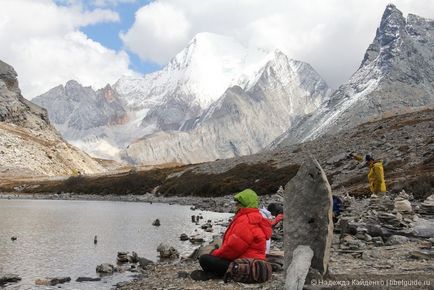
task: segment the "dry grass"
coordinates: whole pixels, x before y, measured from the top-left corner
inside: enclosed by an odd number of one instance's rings
[[[258,164],[240,164],[229,170],[220,174],[199,174],[189,171],[178,177],[168,179],[160,188],[160,192],[166,195],[175,195],[214,196],[221,196],[241,191],[246,188],[251,188],[261,195],[271,193],[275,193],[280,186],[286,184],[291,178],[295,176],[299,168],[299,165],[290,165],[282,168],[276,169],[272,165],[264,163]]]
[[[182,196],[192,195],[197,196],[220,196],[240,191],[246,188],[252,188],[260,194],[275,193],[280,185],[284,185],[298,172],[299,165],[291,165],[281,168],[275,168],[269,163],[262,163],[258,164],[240,164],[228,171],[220,174],[199,174],[188,171],[177,177],[166,178],[173,174],[184,170],[189,167],[177,167],[139,171],[133,170],[125,172],[102,176],[79,176],[71,177],[65,180],[36,182],[32,183],[26,182],[26,193],[59,193],[66,192],[80,194],[96,194],[105,195],[109,194],[116,195],[135,194],[139,195],[152,191],[155,187],[160,186],[159,192],[167,196],[175,195]],[[0,191],[11,191],[11,186],[5,187],[0,187]],[[13,185],[18,186],[25,183]]]

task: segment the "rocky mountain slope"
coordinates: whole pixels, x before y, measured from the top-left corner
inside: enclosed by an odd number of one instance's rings
[[[329,90],[322,78],[315,72],[311,66],[305,63],[288,59],[283,53],[276,51],[273,58],[263,67],[256,79],[250,81],[248,86],[241,87],[237,86],[231,87],[198,118],[189,125],[190,129],[185,131],[171,132],[161,132],[145,137],[129,146],[124,152],[123,158],[131,162],[148,164],[169,162],[194,163],[255,153],[262,149],[283,132],[292,125],[293,120],[315,111],[323,100],[328,96]]]
[[[317,159],[327,175],[334,194],[349,194],[355,196],[370,196],[366,165],[347,157],[348,153],[370,154],[384,162],[386,182],[389,192],[398,193],[403,189],[412,193],[416,199],[423,200],[433,192],[434,184],[434,110],[426,110],[400,115],[360,125],[353,129],[346,129],[336,134],[322,136],[315,140],[296,145],[284,146],[276,149],[247,156],[226,159],[194,165],[183,166],[145,171],[136,171],[104,177],[84,178],[74,181],[46,183],[35,181],[26,181],[27,192],[56,192],[60,191],[93,194],[144,194],[148,192],[159,192],[167,196],[220,196],[238,192],[248,187],[252,188],[262,195],[276,192],[280,186],[284,186],[297,172],[299,166],[308,155],[312,155]],[[0,188],[0,191],[8,191],[12,188]],[[34,184],[38,185],[36,189],[31,189]]]
[[[353,127],[364,122],[397,114],[434,106],[434,21],[410,14],[406,19],[394,5],[390,4],[385,11],[373,42],[367,50],[360,67],[346,84],[342,85],[314,114],[300,120],[287,132],[273,142],[272,147],[278,144],[293,144],[314,139],[323,134],[336,132],[343,129]]]
[[[47,109],[49,118],[52,124],[59,130],[63,137],[72,144],[93,155],[105,158],[110,158],[116,155],[119,150],[117,146],[125,146],[134,140],[144,132],[130,123],[131,114],[125,109],[118,93],[109,85],[96,91],[89,87],[84,87],[76,81],[71,80],[64,85],[60,85],[52,89],[46,93],[31,100],[42,107]]]
[[[84,153],[64,141],[54,128],[50,125],[46,111],[40,107],[24,99],[18,86],[17,75],[13,68],[0,60],[0,171],[0,175],[70,175],[72,170],[90,173],[102,172],[104,169],[101,165]]]
[[[245,47],[231,38],[210,33],[200,33],[161,70],[138,78],[123,77],[111,87],[107,87],[115,101],[108,101],[90,88],[84,88],[73,80],[64,86],[57,87],[33,100],[48,110],[51,121],[67,140],[94,155],[106,158],[119,158],[119,149],[125,149],[129,144],[134,143],[123,155],[127,160],[135,162],[160,163],[173,160],[182,162],[201,161],[252,153],[261,149],[288,128],[292,118],[312,112],[330,92],[328,87],[318,74],[307,64],[291,60],[278,51],[272,52]],[[202,148],[195,147],[197,155],[192,158],[188,143],[197,137]],[[244,130],[246,126],[252,127],[246,136],[236,133],[236,130]],[[173,146],[172,136],[179,132],[179,146]],[[152,138],[152,148],[148,148],[147,135],[155,134]],[[236,118],[244,119],[240,125],[231,126]],[[276,120],[267,120],[263,117],[267,115],[275,115]],[[263,132],[271,129],[270,136],[263,136]],[[233,116],[233,121],[227,113],[240,112]],[[241,92],[250,94],[233,98]],[[183,133],[201,127],[193,133]],[[261,120],[254,120],[254,116],[259,116]],[[241,90],[232,88],[237,85]],[[244,104],[249,108],[244,110]],[[209,131],[206,126],[212,127]],[[214,140],[220,140],[218,144]],[[278,107],[281,102],[282,108]]]

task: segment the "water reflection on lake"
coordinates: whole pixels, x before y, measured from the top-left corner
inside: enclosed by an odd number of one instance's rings
[[[191,222],[191,215],[202,213],[204,222],[209,219],[226,221],[230,215],[203,211],[193,211],[187,206],[160,204],[100,201],[19,200],[0,200],[0,272],[17,274],[24,279],[19,283],[10,286],[6,289],[50,289],[45,286],[39,287],[34,286],[35,279],[49,277],[70,276],[73,282],[79,276],[98,277],[95,271],[96,265],[107,262],[115,265],[117,251],[136,251],[138,255],[156,261],[157,257],[156,249],[160,241],[172,245],[179,250],[182,256],[187,256],[194,248],[189,241],[180,242],[179,237],[183,232],[189,235],[198,233],[210,240],[212,235],[224,230],[220,227],[215,228],[212,234],[203,232],[199,227]],[[109,289],[117,282],[131,279],[132,273],[116,274],[112,277],[104,277],[101,282],[68,283],[53,287],[54,290],[60,286],[64,289]],[[161,227],[154,227],[151,223],[157,218],[161,221]],[[98,235],[98,243],[94,245],[94,235]],[[11,236],[17,236],[17,241],[11,241]]]

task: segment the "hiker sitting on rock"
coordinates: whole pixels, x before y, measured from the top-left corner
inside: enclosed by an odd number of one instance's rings
[[[365,160],[369,167],[368,178],[371,193],[378,195],[380,193],[385,193],[386,191],[386,186],[384,176],[384,172],[383,165],[381,160],[376,160],[370,155],[366,155]],[[363,157],[359,155],[355,155],[351,154],[349,156],[358,161],[362,161]]]
[[[191,273],[191,278],[195,280],[205,280],[223,277],[232,261],[241,258],[251,258],[261,260],[265,260],[266,240],[270,239],[272,234],[271,223],[260,214],[258,207],[259,203],[257,194],[252,189],[247,189],[233,196],[236,203],[236,213],[232,221],[229,225],[223,237],[223,241],[221,247],[211,252],[211,254],[200,255],[199,262],[203,270],[196,270]]]

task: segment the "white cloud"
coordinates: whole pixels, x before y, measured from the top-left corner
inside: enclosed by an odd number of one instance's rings
[[[91,2],[93,6],[104,7],[111,6],[115,6],[119,4],[126,3],[133,3],[138,1],[136,0],[91,0]]]
[[[206,31],[232,36],[246,44],[269,48],[279,48],[291,57],[309,62],[315,67],[332,86],[337,86],[348,79],[359,65],[368,46],[372,42],[386,4],[393,3],[405,14],[412,13],[429,18],[434,18],[434,2],[430,0],[314,0],[307,1],[291,0],[237,0],[156,0],[140,9],[136,14],[135,23],[129,31],[122,35],[125,45],[143,59],[164,64],[188,43],[195,34]]]
[[[17,72],[21,88],[24,96],[30,99],[54,87],[71,79],[75,79],[85,85],[91,85],[96,88],[100,88],[106,84],[115,82],[122,74],[135,74],[128,69],[129,62],[128,55],[124,52],[117,52],[106,48],[89,38],[78,29],[83,26],[103,22],[110,22],[119,21],[119,15],[111,10],[97,9],[90,11],[83,11],[81,6],[76,5],[64,7],[57,6],[50,0],[4,0],[2,4],[2,18],[0,22],[0,58],[14,67]]]
[[[189,40],[191,34],[189,23],[182,11],[178,10],[170,4],[158,2],[153,2],[148,5],[143,7],[136,12],[136,20],[134,24],[126,34],[121,33],[120,36],[130,50],[136,53],[143,59],[149,59],[159,63],[167,61],[168,57],[173,56],[173,44],[178,45],[184,43]]]

